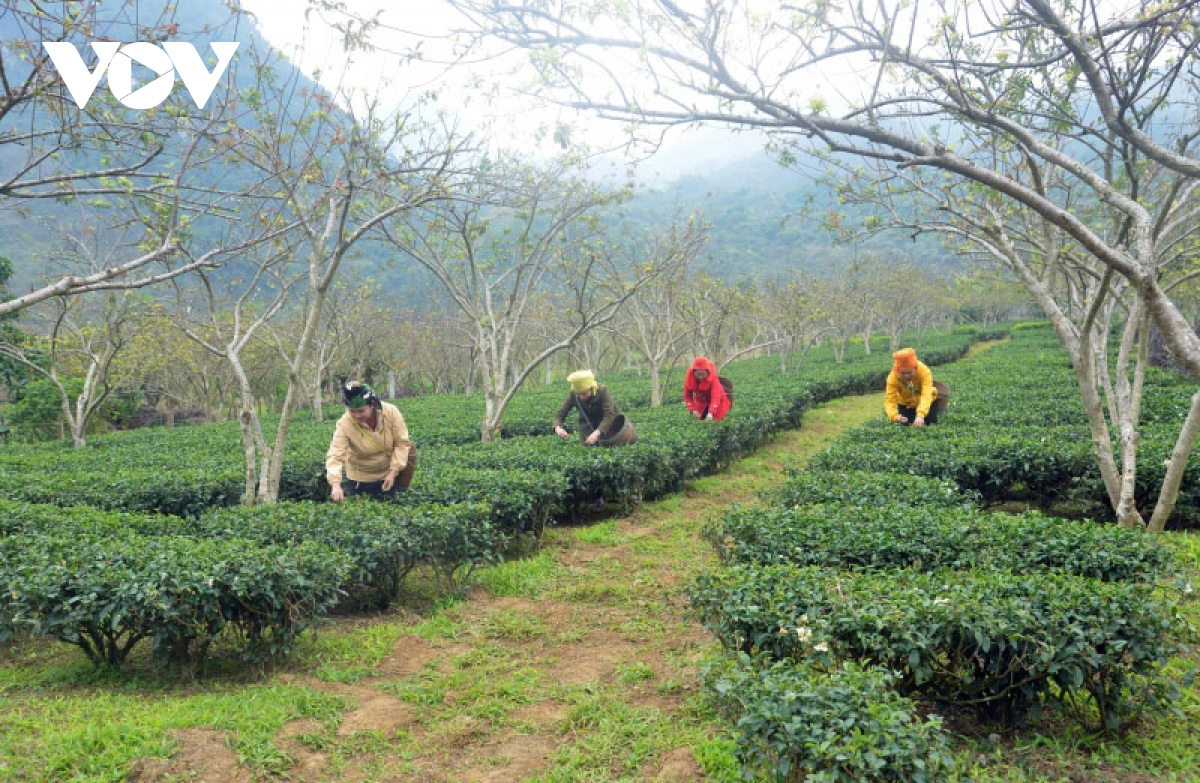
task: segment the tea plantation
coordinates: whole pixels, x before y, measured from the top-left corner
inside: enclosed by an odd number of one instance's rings
[[[943,715],[987,730],[1010,730],[1051,711],[1087,732],[1118,732],[1147,715],[1170,711],[1186,678],[1168,664],[1192,642],[1178,602],[1192,600],[1171,547],[1138,531],[1031,510],[1013,514],[984,510],[985,503],[1021,498],[1043,506],[1106,516],[1074,377],[1048,327],[1028,327],[975,359],[934,372],[953,389],[948,414],[937,426],[915,429],[878,421],[846,433],[765,499],[764,507],[734,509],[704,531],[724,566],[699,578],[689,590],[693,613],[717,636],[726,655],[707,672],[707,687],[738,735],[737,754],[748,776],[783,780],[945,780],[966,774],[954,766]],[[1149,377],[1144,432],[1154,456],[1186,414],[1189,384],[1157,371]],[[1193,457],[1174,525],[1190,525],[1199,517],[1200,463]],[[1150,456],[1139,478],[1139,498],[1150,504],[1163,461]]]
[[[1009,337],[975,358],[934,370],[954,391],[944,421],[922,430],[876,421],[842,435],[753,507],[734,507],[702,531],[721,564],[686,587],[689,610],[715,636],[723,652],[704,672],[708,699],[728,721],[742,775],[755,780],[958,780],[965,774],[955,756],[954,722],[1007,730],[1050,714],[1087,732],[1118,732],[1173,706],[1183,679],[1167,666],[1192,644],[1179,613],[1181,567],[1171,548],[1148,536],[1090,519],[1109,519],[1073,375],[1048,327],[1033,325],[985,334],[971,328],[911,338],[931,367],[955,362],[977,341]],[[651,409],[646,378],[630,373],[601,378],[638,428],[639,443],[616,449],[588,448],[550,435],[549,419],[566,394],[565,385],[534,388],[516,397],[499,443],[478,443],[482,400],[466,396],[415,398],[399,403],[421,452],[413,487],[395,502],[328,503],[323,460],[334,422],[297,421],[289,443],[280,504],[241,507],[241,436],[233,423],[139,431],[94,438],[81,450],[55,444],[0,447],[0,641],[50,639],[75,646],[102,674],[151,663],[186,681],[210,671],[215,658],[253,663],[281,660],[326,617],[384,610],[396,603],[417,573],[443,595],[461,595],[478,569],[524,555],[550,525],[587,518],[583,509],[598,493],[623,510],[674,492],[799,425],[807,409],[829,399],[881,390],[891,361],[884,340],[838,364],[827,350],[812,352],[800,372],[781,375],[776,358],[738,362],[724,371],[736,384],[736,405],[723,422],[697,424],[677,400]],[[1142,434],[1148,450],[1138,475],[1139,504],[1148,507],[1193,387],[1175,375],[1154,371],[1148,376]],[[1200,458],[1192,457],[1171,528],[1200,522]],[[665,389],[681,386],[678,370]]]
[[[462,589],[475,567],[497,562],[554,521],[577,516],[584,502],[602,494],[624,507],[660,496],[756,447],[777,431],[798,426],[806,409],[820,400],[881,388],[889,358],[883,341],[872,353],[838,365],[828,352],[816,352],[800,374],[781,376],[775,360],[744,361],[727,372],[737,384],[737,409],[722,422],[698,426],[677,402],[652,410],[646,380],[632,374],[603,379],[639,429],[640,443],[617,449],[590,448],[549,435],[549,420],[565,395],[565,387],[538,387],[516,398],[500,443],[477,443],[482,402],[478,397],[448,396],[405,400],[401,408],[421,451],[417,479],[399,503],[328,503],[323,459],[334,423],[300,420],[291,430],[279,504],[257,508],[238,507],[243,481],[239,433],[233,423],[125,433],[92,439],[78,451],[59,444],[9,446],[0,451],[0,572],[0,634],[46,635],[77,646],[95,663],[119,667],[137,645],[148,645],[162,663],[192,674],[200,669],[213,640],[223,634],[247,661],[286,655],[298,633],[335,608],[385,608],[398,594],[407,575],[424,567],[447,592]],[[925,359],[935,364],[959,358],[981,335],[972,328],[923,339]]]

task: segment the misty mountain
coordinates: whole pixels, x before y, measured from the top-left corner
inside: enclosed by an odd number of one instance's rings
[[[854,246],[838,245],[821,221],[831,213],[845,213],[851,221],[863,216],[860,211],[839,204],[831,189],[798,170],[783,167],[765,152],[728,163],[709,172],[698,172],[683,176],[670,185],[637,196],[630,206],[630,212],[660,220],[676,211],[698,211],[711,226],[708,247],[696,267],[728,279],[767,278],[800,270],[819,274],[835,272],[859,254],[871,253],[899,260],[908,260],[941,273],[954,268],[955,263],[933,237],[922,237],[915,242],[901,232],[867,239]]]
[[[842,211],[831,192],[798,172],[783,168],[764,153],[713,166],[711,158],[698,162],[695,170],[657,188],[644,189],[623,206],[621,221],[637,231],[667,225],[677,213],[699,212],[711,226],[708,245],[695,267],[728,279],[772,277],[800,269],[816,272],[834,271],[860,253],[869,252],[911,260],[942,270],[945,252],[930,238],[914,243],[901,236],[876,238],[853,247],[836,245],[820,222],[830,211]],[[203,55],[210,40],[238,40],[244,44],[237,57],[270,47],[248,17],[234,24],[222,0],[195,0],[173,5],[161,0],[142,0],[138,3],[108,2],[99,4],[97,26],[109,40],[133,41],[146,26],[169,16],[180,32],[178,39],[191,41]],[[10,290],[19,291],[47,272],[45,261],[63,233],[81,224],[87,211],[103,208],[79,199],[70,205],[48,199],[28,200],[9,199],[0,209],[0,254],[13,260],[15,273]],[[363,241],[353,250],[342,272],[346,280],[376,278],[388,299],[401,306],[436,307],[442,292],[419,264],[380,245]],[[200,174],[200,184],[222,183],[232,189],[253,175],[225,167]],[[31,40],[32,32],[9,13],[0,14],[0,41]],[[24,158],[24,150],[0,143],[0,176],[13,171]],[[282,83],[295,78],[303,90],[318,91],[320,87],[283,61],[277,69]],[[73,164],[77,169],[101,164],[105,150],[78,148]],[[204,249],[217,245],[215,228],[200,221],[194,227],[196,247]],[[251,69],[231,68],[229,90],[243,91],[253,87]],[[36,111],[14,121],[36,124],[50,120]],[[235,259],[220,273],[231,278],[242,273]],[[43,29],[35,33],[53,38],[57,31]],[[6,46],[5,65],[9,67],[11,47]],[[87,42],[69,38],[83,50]],[[219,100],[223,85],[210,100]],[[181,148],[188,139],[174,141]],[[103,80],[97,92],[108,88]],[[0,124],[0,133],[12,130]]]

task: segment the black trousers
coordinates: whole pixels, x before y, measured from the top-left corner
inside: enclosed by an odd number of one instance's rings
[[[361,482],[350,480],[344,481],[343,490],[345,496],[365,495],[376,498],[389,499],[406,490],[401,488],[397,479],[393,484],[391,489],[385,492],[382,488],[383,480],[371,482]]]
[[[898,405],[898,411],[900,415],[905,416],[908,420],[908,424],[911,425],[915,419],[917,415],[916,409],[901,405]],[[936,424],[940,413],[935,402],[925,419],[925,425],[931,425]]]

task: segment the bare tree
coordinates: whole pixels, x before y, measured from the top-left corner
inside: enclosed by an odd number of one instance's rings
[[[141,19],[136,5],[52,4],[0,0],[0,16],[7,34],[0,42],[0,209],[26,209],[31,204],[86,204],[89,222],[99,222],[104,207],[118,204],[141,213],[147,225],[147,239],[131,252],[100,267],[73,269],[55,278],[34,280],[31,290],[0,303],[0,317],[47,300],[97,291],[139,289],[218,264],[235,248],[189,249],[189,222],[224,209],[218,188],[198,184],[197,174],[216,153],[214,145],[234,128],[237,101],[223,94],[215,97],[210,111],[198,111],[181,90],[155,111],[131,111],[105,91],[96,91],[82,109],[67,92],[42,45],[42,41],[67,41],[87,52],[88,41],[127,39],[130,29],[142,41],[181,40],[198,34],[236,36],[241,17],[237,11],[224,11],[218,20],[209,20],[204,31],[183,29],[175,17],[175,5],[166,4]],[[49,207],[54,220],[70,219],[71,213],[60,206]]]
[[[586,181],[580,162],[567,158],[537,169],[510,158],[482,164],[470,188],[456,200],[437,203],[430,209],[410,214],[403,225],[395,225],[389,233],[395,245],[430,270],[473,327],[472,341],[481,372],[485,397],[485,415],[480,427],[482,441],[498,439],[505,409],[526,379],[549,357],[574,345],[581,337],[611,321],[624,303],[645,285],[684,261],[683,244],[666,257],[644,258],[626,254],[621,245],[604,235],[599,217],[624,194]],[[551,302],[570,318],[569,326],[537,346],[521,345],[530,315],[543,302]],[[520,366],[516,362],[522,350],[533,355]]]
[[[949,307],[948,297],[949,284],[935,275],[928,269],[908,261],[900,261],[892,264],[884,264],[879,270],[878,284],[881,288],[878,301],[873,317],[873,328],[882,331],[889,339],[889,351],[897,351],[900,347],[899,342],[901,334],[910,330],[921,331],[934,321],[947,314]],[[864,339],[870,340],[868,333]]]
[[[763,302],[755,285],[749,281],[733,283],[705,274],[696,277],[691,283],[692,296],[682,303],[686,320],[696,325],[693,343],[694,352],[709,357],[719,369],[732,361],[778,344],[781,338],[775,334],[769,318],[763,309]]]
[[[832,323],[836,315],[833,311],[832,303],[825,300],[822,289],[810,275],[796,272],[790,281],[778,281],[763,287],[764,308],[776,330],[776,338],[779,342],[780,372],[785,376],[789,371],[799,373],[802,369],[808,352],[833,331]]]
[[[111,373],[114,360],[128,342],[135,301],[127,292],[105,292],[96,303],[80,298],[58,301],[44,342],[45,350],[31,351],[31,347],[0,341],[0,354],[15,360],[48,379],[58,393],[62,411],[75,448],[86,446],[86,436],[98,413],[115,387]],[[81,379],[77,393],[70,378]]]
[[[688,269],[690,262],[702,248],[706,238],[706,228],[693,217],[684,221],[677,218],[665,234],[648,238],[652,244],[640,254],[647,259],[677,256],[682,260],[671,274],[662,276],[643,288],[627,302],[623,315],[606,330],[621,337],[645,358],[651,386],[651,407],[662,406],[661,370],[672,365],[680,357],[684,342],[695,335],[705,324],[688,319],[682,301],[690,295]],[[700,318],[705,317],[705,311],[701,311]]]
[[[950,296],[959,317],[969,323],[974,323],[987,327],[1009,318],[1018,317],[1028,311],[1029,296],[1023,287],[1008,275],[1002,276],[983,270],[975,270],[970,273],[956,276]]]
[[[469,325],[457,314],[409,311],[395,315],[375,353],[379,358],[378,365],[386,368],[391,378],[393,373],[398,386],[435,394],[470,393],[470,377],[474,366]],[[401,390],[389,390],[389,397]]]
[[[260,469],[265,473],[270,469],[269,454],[258,413],[253,384],[243,357],[255,339],[264,338],[267,324],[285,307],[298,283],[297,276],[286,273],[291,248],[282,246],[270,251],[263,247],[245,260],[254,264],[253,273],[238,291],[223,292],[205,275],[199,275],[199,283],[192,287],[177,289],[177,324],[184,333],[204,349],[227,362],[235,380],[239,395],[239,423],[241,428],[246,471],[242,502],[249,505],[258,501]],[[270,291],[270,299],[262,295],[263,291]]]

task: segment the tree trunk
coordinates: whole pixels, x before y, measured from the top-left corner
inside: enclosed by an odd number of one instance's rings
[[[316,375],[312,400],[312,417],[315,422],[319,422],[323,421],[323,391],[322,374],[319,369]]]
[[[260,455],[259,485],[256,497],[256,504],[271,504],[277,502],[279,481],[277,476],[273,475],[274,460],[269,450],[263,450]],[[283,424],[281,420],[281,429]]]
[[[651,389],[651,407],[661,407],[663,400],[661,381],[659,371],[659,363],[652,357],[648,357],[648,365]]]
[[[265,440],[262,433],[261,420],[258,415],[250,381],[240,361],[240,356],[236,348],[230,347],[226,349],[226,355],[238,383],[240,400],[240,408],[238,419],[242,438],[246,468],[246,473],[241,502],[245,505],[254,505],[259,474],[258,461],[260,453],[266,451]]]
[[[265,438],[261,458],[261,472],[256,501],[261,504],[272,504],[278,502],[287,439],[291,420],[295,409],[299,403],[298,397],[302,394],[302,383],[298,372],[289,372],[289,381],[276,433],[274,446],[269,449],[265,447]],[[304,348],[298,348],[295,360],[299,366],[304,362]]]
[[[1103,479],[1112,510],[1116,513],[1121,504],[1121,477],[1115,461],[1104,402],[1100,398],[1096,386],[1096,375],[1092,363],[1106,361],[1105,353],[1095,357],[1092,352],[1093,342],[1085,334],[1076,345],[1076,351],[1072,359],[1089,425],[1094,454]]]
[[[74,448],[78,449],[86,446],[85,434],[86,422],[82,422],[83,416],[78,416],[71,410],[69,397],[65,389],[60,385],[59,387],[64,418],[71,437]],[[77,407],[87,392],[86,383],[76,402]]]
[[[247,407],[243,407],[238,417],[243,444],[246,472],[241,503],[246,506],[254,505],[257,482],[257,458],[256,439],[253,431],[260,427],[253,405]]]
[[[831,346],[836,364],[843,364],[849,337],[844,338],[835,338],[831,340]]]
[[[1155,508],[1148,526],[1149,530],[1154,533],[1163,531],[1177,501],[1180,486],[1187,466],[1188,458],[1200,433],[1200,391],[1192,396],[1189,411],[1171,454]]]
[[[485,416],[480,425],[481,442],[487,443],[494,442],[500,439],[501,429],[499,403],[498,394],[493,390],[488,390],[485,394]]]

